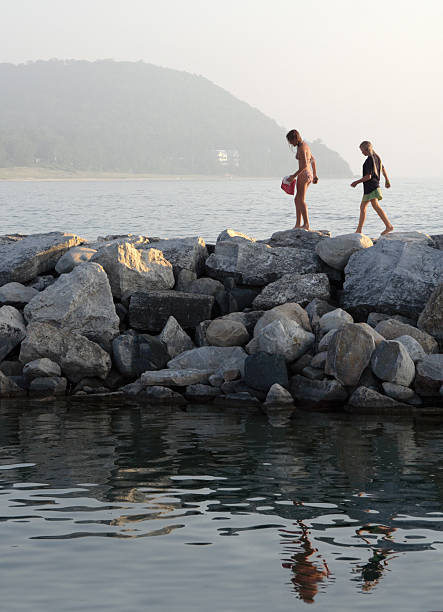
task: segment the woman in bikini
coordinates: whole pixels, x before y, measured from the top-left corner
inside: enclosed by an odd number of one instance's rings
[[[359,222],[355,233],[362,233],[363,226],[366,218],[366,211],[370,202],[373,208],[385,225],[385,229],[380,235],[384,235],[390,232],[394,229],[386,214],[379,204],[383,197],[380,187],[380,176],[382,172],[385,179],[385,187],[390,189],[390,182],[386,171],[379,156],[373,149],[372,143],[368,141],[363,141],[360,145],[360,149],[363,155],[367,157],[363,165],[363,177],[360,179],[351,183],[351,187],[355,188],[358,184],[363,183],[364,192],[360,208],[360,213]]]
[[[318,180],[316,169],[316,163],[308,145],[302,138],[298,131],[294,129],[289,131],[286,136],[288,143],[292,146],[297,148],[296,158],[299,163],[299,170],[287,178],[288,182],[292,182],[296,180],[296,193],[295,197],[296,219],[296,223],[295,228],[302,228],[306,230],[310,230],[308,211],[307,205],[305,200],[307,189],[311,183],[317,184]],[[300,224],[303,218],[303,225]]]

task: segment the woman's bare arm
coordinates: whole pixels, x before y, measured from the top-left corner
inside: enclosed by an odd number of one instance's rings
[[[316,168],[316,161],[314,157],[314,156],[311,155],[311,164],[313,172],[313,182],[316,183],[318,182],[318,178]]]
[[[384,176],[385,180],[385,186],[386,188],[390,188],[391,185],[386,170],[384,166],[382,166],[382,172]]]

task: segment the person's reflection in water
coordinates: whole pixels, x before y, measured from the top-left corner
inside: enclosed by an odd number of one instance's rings
[[[292,552],[295,547],[298,550],[282,563],[282,567],[292,570],[293,576],[290,581],[294,584],[294,589],[300,599],[306,603],[314,603],[314,599],[319,589],[319,584],[326,578],[330,576],[330,572],[326,562],[318,552],[318,549],[314,547],[311,541],[309,531],[307,527],[302,520],[296,520],[300,529],[295,531],[281,529],[280,532],[286,534],[296,535],[297,537],[290,541],[290,545],[289,550]],[[287,540],[283,543],[287,544]]]
[[[364,566],[359,566],[355,571],[361,572],[362,588],[363,592],[369,592],[375,587],[383,576],[383,572],[387,569],[388,561],[394,558],[394,556],[390,556],[393,548],[382,546],[373,547],[368,539],[364,537],[364,534],[383,534],[383,539],[386,543],[393,538],[391,534],[397,529],[381,525],[364,525],[356,531],[357,535],[363,539],[371,548],[372,555]]]

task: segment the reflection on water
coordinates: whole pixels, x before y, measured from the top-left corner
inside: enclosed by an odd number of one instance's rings
[[[437,610],[441,597],[439,565],[442,553],[443,483],[441,457],[442,429],[438,421],[403,419],[382,420],[335,415],[299,415],[286,427],[273,427],[261,413],[205,407],[151,408],[131,404],[69,403],[48,404],[0,402],[0,524],[3,558],[0,562],[5,609],[87,610],[209,610],[200,593],[206,592],[213,610],[293,610],[309,604],[320,610],[374,609]],[[51,587],[42,598],[39,588],[51,576]]]

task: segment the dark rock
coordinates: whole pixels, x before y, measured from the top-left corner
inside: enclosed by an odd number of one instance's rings
[[[331,408],[343,405],[346,400],[348,395],[344,387],[338,382],[334,380],[313,380],[297,375],[290,380],[290,391],[293,397],[301,402],[305,405],[320,409],[325,408]]]
[[[18,376],[22,375],[23,365],[20,361],[4,361],[0,363],[0,370],[4,375],[8,376]]]
[[[34,360],[25,364],[23,368],[23,375],[29,384],[34,378],[53,377],[57,378],[61,376],[61,369],[59,365],[53,361],[47,358],[43,358]]]
[[[320,319],[323,315],[336,309],[336,307],[331,305],[326,301],[320,298],[315,298],[304,308],[308,314],[310,322],[313,327],[317,325]]]
[[[294,274],[290,273],[284,275],[275,281],[267,285],[253,301],[253,308],[267,310],[288,302],[294,302],[302,305],[306,305],[315,298],[328,299],[330,296],[330,286],[328,278],[325,274]]]
[[[186,399],[191,402],[202,403],[206,403],[212,401],[213,399],[221,394],[221,389],[209,385],[201,384],[193,384],[195,385],[190,385],[186,388],[185,395]]]
[[[416,391],[420,396],[427,397],[439,397],[440,388],[443,383],[443,354],[435,354],[427,355],[423,360],[418,362],[416,368],[416,376],[414,386]]]
[[[253,288],[239,287],[235,287],[228,291],[227,295],[228,301],[229,312],[235,312],[242,311],[246,308],[252,307],[253,302],[256,297],[259,293],[261,289]]]
[[[191,270],[183,269],[176,274],[176,283],[174,289],[177,291],[188,292],[188,287],[193,281],[197,279],[197,274]]]
[[[118,302],[118,303],[115,304],[115,309],[116,313],[119,318],[121,324],[126,322],[128,317],[128,309],[122,304]]]
[[[354,391],[348,401],[349,405],[354,408],[371,411],[375,409],[389,409],[408,408],[408,405],[397,401],[392,398],[377,392],[378,391],[361,386]]]
[[[117,337],[112,341],[113,359],[114,363],[118,371],[124,376],[131,378],[135,378],[147,370],[158,370],[165,367],[170,358],[166,345],[156,337],[146,334],[142,334],[135,336],[125,334]]]
[[[311,365],[314,356],[310,353],[306,353],[294,362],[289,365],[289,369],[292,374],[301,374],[303,370]]]
[[[46,377],[34,378],[31,382],[29,388],[29,395],[32,396],[43,397],[65,395],[66,393],[67,382],[66,378],[53,376],[55,377]]]
[[[272,355],[264,352],[258,352],[247,357],[245,363],[245,372],[244,379],[246,384],[251,387],[263,391],[268,392],[274,383],[278,383],[284,387],[288,387],[288,377],[286,363],[284,357],[276,354]]]
[[[129,309],[129,318],[131,326],[135,328],[152,332],[160,332],[170,316],[174,317],[183,328],[195,327],[201,322],[211,318],[211,312],[214,301],[212,296],[192,294],[173,291],[152,291],[144,293],[136,293],[131,297]]]
[[[26,335],[26,328],[24,319],[21,313],[17,309],[12,306],[2,306],[0,309],[0,361],[2,361],[6,356],[12,352],[15,347],[19,345]]]
[[[178,404],[185,404],[186,402],[184,398],[181,394],[166,387],[162,386],[150,386],[146,388],[144,395],[149,403],[155,403]]]
[[[315,231],[293,228],[292,229],[284,230],[275,232],[267,242],[271,247],[288,247],[304,249],[314,251],[318,243],[326,238],[330,237],[330,232],[324,231]]]
[[[260,407],[260,401],[255,397],[247,392],[239,392],[230,394],[217,396],[214,401],[216,405],[227,405],[231,407]]]
[[[426,332],[432,336],[443,346],[443,283],[436,287],[430,296],[424,308],[419,317],[417,324],[418,328]]]
[[[4,374],[0,370],[0,398],[5,398],[22,397],[27,395],[26,391],[19,386],[9,377]]]
[[[34,297],[38,294],[37,290],[31,287],[22,285],[21,283],[11,282],[0,287],[0,305],[9,305],[18,308],[22,308]]]

